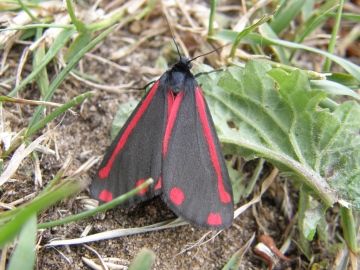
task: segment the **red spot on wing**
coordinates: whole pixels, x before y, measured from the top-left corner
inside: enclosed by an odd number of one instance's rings
[[[98,197],[98,199],[102,201],[107,202],[111,201],[113,199],[113,195],[112,192],[109,191],[105,189],[104,190],[103,189]]]
[[[146,193],[148,191],[148,187],[144,188],[137,193],[137,194],[141,195]],[[140,179],[142,180],[138,180],[135,185],[137,187],[144,183],[146,180],[144,179]]]
[[[182,204],[184,200],[184,195],[183,191],[179,188],[177,187],[173,187],[170,192],[170,199],[174,204],[178,206]]]
[[[213,226],[217,226],[222,224],[222,220],[220,214],[221,213],[210,213],[208,216],[207,223],[208,225]]]
[[[158,87],[159,83],[159,81],[157,81],[153,86],[145,99],[134,116],[132,120],[128,125],[125,130],[118,142],[115,149],[107,163],[99,172],[98,174],[100,179],[104,179],[107,178],[111,170],[114,161],[117,155],[123,147],[125,144],[129,136],[146,110],[150,103]]]
[[[162,185],[162,175],[160,175],[160,178],[159,176],[158,181],[154,189],[157,190],[161,189]]]
[[[170,113],[168,110],[168,117],[165,131],[164,135],[163,148],[163,158],[165,158],[167,151],[169,141],[171,134],[175,121],[184,93],[184,91],[181,91],[176,97],[172,104]],[[171,92],[171,95],[173,93],[169,90],[168,92]],[[169,100],[169,94],[168,95],[168,102]]]
[[[197,87],[195,92],[197,108],[199,113],[200,119],[203,127],[203,131],[209,148],[209,152],[213,166],[216,172],[218,183],[218,190],[221,202],[225,204],[231,202],[231,197],[224,187],[222,174],[218,158],[218,153],[217,153],[209,124],[209,120],[205,108],[205,103],[203,95],[200,88]],[[221,221],[220,214],[219,216],[220,220]],[[210,213],[209,218],[211,214]]]

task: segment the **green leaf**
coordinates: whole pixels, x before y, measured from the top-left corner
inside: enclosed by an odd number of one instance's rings
[[[347,208],[343,206],[340,206],[341,216],[341,221],[343,228],[343,232],[345,240],[350,251],[351,252],[356,256],[357,256],[358,251],[357,236],[357,232],[358,230],[356,225],[355,224],[352,208]]]
[[[303,224],[303,233],[306,238],[310,241],[314,239],[313,238],[315,234],[317,225],[320,220],[324,215],[327,208],[320,204],[320,205],[317,206],[306,211],[305,212],[305,218],[302,220]]]
[[[73,180],[70,180],[61,184],[55,189],[48,192],[42,196],[37,197],[28,203],[16,209],[5,212],[1,215],[2,219],[6,220],[6,214],[12,211],[16,212],[13,219],[4,224],[1,228],[0,241],[0,249],[7,243],[13,240],[19,233],[23,227],[26,222],[33,216],[37,213],[49,206],[55,203],[68,196],[74,195],[84,189],[87,183]]]
[[[270,24],[275,33],[279,33],[287,27],[289,26],[290,22],[294,20],[294,19],[301,11],[302,6],[304,5],[306,1],[291,0],[287,0],[285,4],[281,6],[274,19]]]
[[[281,63],[288,65],[290,65],[289,57],[289,53],[286,51],[284,47],[278,46],[271,46],[272,50],[275,54]],[[277,35],[270,26],[269,24],[265,23],[259,27],[263,36],[275,39],[279,39]]]
[[[155,254],[153,251],[146,249],[142,249],[138,255],[136,257],[132,263],[129,268],[129,270],[144,270],[151,269],[152,264],[153,265],[155,258]]]
[[[23,226],[19,235],[19,240],[14,252],[11,257],[7,270],[16,270],[20,269],[25,270],[30,270],[34,269],[35,259],[36,234],[37,229],[36,224],[37,226],[37,219],[36,215],[32,215]]]
[[[360,138],[358,134],[360,123],[358,119],[360,108],[356,102],[346,102],[332,112],[326,109],[318,109],[318,103],[327,97],[324,91],[310,90],[310,85],[305,73],[298,70],[289,74],[279,69],[273,69],[268,65],[260,61],[250,61],[244,69],[232,67],[223,73],[218,72],[198,77],[206,97],[216,126],[219,132],[221,140],[225,143],[225,153],[237,154],[249,159],[257,157],[262,157],[271,162],[281,170],[283,174],[290,176],[299,184],[304,184],[308,193],[317,198],[321,198],[325,205],[330,206],[337,201],[337,196],[353,203],[356,208],[360,210],[360,192],[359,188],[360,174],[359,170]],[[233,124],[231,129],[228,125],[229,121]]]
[[[326,92],[327,94],[332,95],[350,96],[358,100],[360,100],[360,95],[356,92],[345,86],[341,84],[327,80],[311,80],[310,82],[312,91],[313,90],[321,90]]]
[[[59,35],[50,48],[43,59],[43,61],[37,65],[35,69],[31,72],[31,74],[24,79],[21,83],[8,94],[9,97],[14,97],[16,93],[20,90],[26,85],[33,79],[37,76],[40,76],[42,71],[46,66],[55,56],[65,45],[70,39],[71,37],[75,32],[75,30],[71,29],[69,30],[63,30]]]
[[[120,106],[114,118],[111,129],[111,140],[114,140],[116,136],[125,123],[126,121],[130,116],[133,111],[136,107],[139,102],[140,101],[130,100]]]
[[[39,121],[30,128],[28,130],[26,133],[26,137],[30,136],[41,128],[61,114],[63,113],[72,107],[80,103],[84,100],[94,95],[94,92],[87,92],[85,93],[77,96],[68,102],[61,106]]]
[[[49,80],[46,68],[45,66],[43,69],[41,69],[36,77],[36,82],[39,88],[41,95],[41,96],[45,96],[46,93],[49,86]],[[34,70],[36,70],[38,66],[42,65],[42,63],[45,59],[45,53],[46,49],[45,47],[45,43],[41,43],[38,47],[34,52],[33,66]],[[37,31],[37,35],[41,35],[42,33],[42,29],[38,27]]]
[[[242,183],[244,179],[244,174],[243,174],[237,170],[233,169],[230,165],[231,164],[227,164],[227,167],[231,181],[232,186],[233,190],[233,196],[234,202],[235,204],[240,202],[240,200],[245,191],[245,187]]]
[[[289,41],[277,39],[272,38],[263,36],[256,33],[250,33],[241,39],[243,44],[249,44],[256,45],[261,44],[261,46],[276,45],[283,46],[288,48],[307,51],[322,55],[329,58],[335,62],[348,72],[357,82],[360,82],[360,67],[349,61],[343,58],[319,49]],[[238,34],[237,32],[229,30],[220,30],[211,38],[218,40],[222,40],[230,42],[236,38]]]
[[[90,42],[86,46],[82,48],[59,74],[55,79],[50,86],[46,95],[43,99],[45,101],[49,101],[52,97],[56,90],[65,78],[67,75],[78,62],[85,54],[87,52],[94,46],[99,42],[105,38],[116,26],[115,24],[114,26],[110,27]],[[29,128],[32,128],[39,120],[43,112],[44,108],[44,106],[39,106],[36,110],[29,124]],[[15,90],[11,91],[14,92]]]
[[[244,256],[246,253],[250,248],[255,238],[255,232],[252,236],[243,247],[238,250],[233,254],[231,258],[222,269],[223,270],[229,270],[240,269],[240,266]]]
[[[71,44],[69,48],[64,54],[64,58],[67,64],[83,47],[85,47],[91,40],[92,36],[92,32],[90,31],[87,32],[79,34]]]
[[[62,225],[67,223],[72,222],[86,218],[100,212],[102,212],[114,207],[122,203],[130,198],[135,196],[140,191],[145,188],[149,186],[153,183],[153,180],[150,178],[140,185],[134,189],[122,195],[115,198],[109,202],[101,205],[94,209],[88,210],[72,216],[67,217],[46,223],[38,224],[38,229],[40,229],[52,227]]]

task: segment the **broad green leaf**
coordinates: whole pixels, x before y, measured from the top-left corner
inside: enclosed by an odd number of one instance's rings
[[[14,252],[11,257],[7,270],[16,270],[20,269],[25,270],[30,270],[34,269],[35,259],[36,234],[37,228],[37,218],[35,214],[29,218],[22,228],[20,233],[18,242]]]
[[[130,116],[133,111],[136,107],[139,102],[140,101],[130,100],[120,106],[114,118],[111,129],[111,140],[114,140],[116,136],[125,123],[126,121]]]
[[[318,107],[319,102],[327,97],[324,91],[311,90],[308,79],[304,73],[298,70],[288,74],[279,69],[274,69],[260,61],[250,61],[245,68],[231,67],[225,73],[218,72],[202,76],[198,79],[206,96],[213,118],[221,139],[226,144],[225,153],[237,154],[249,159],[261,156],[271,162],[280,169],[282,173],[293,178],[297,184],[304,184],[310,195],[321,199],[327,206],[331,206],[339,197],[353,203],[356,208],[360,210],[360,192],[359,188],[360,174],[359,170],[360,138],[358,134],[360,127],[358,119],[360,108],[356,102],[345,102],[332,112]],[[236,127],[229,128],[228,122],[232,123]]]

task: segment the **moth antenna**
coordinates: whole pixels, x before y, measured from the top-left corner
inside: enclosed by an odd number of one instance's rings
[[[169,27],[171,34],[173,40],[175,45],[180,58],[181,60],[182,58],[182,57],[177,44],[175,40],[171,26],[167,17],[165,13],[165,17],[169,26]]]
[[[199,55],[195,57],[188,61],[191,62],[197,59],[198,58],[208,55],[221,49],[233,43],[234,42],[230,42],[226,43],[226,44],[215,49],[214,50],[204,54]]]

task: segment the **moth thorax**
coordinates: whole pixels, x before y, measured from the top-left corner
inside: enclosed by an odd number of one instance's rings
[[[181,57],[178,62],[174,65],[174,67],[179,68],[183,70],[186,70],[184,69],[190,70],[192,67],[192,65],[189,59],[185,57]]]

